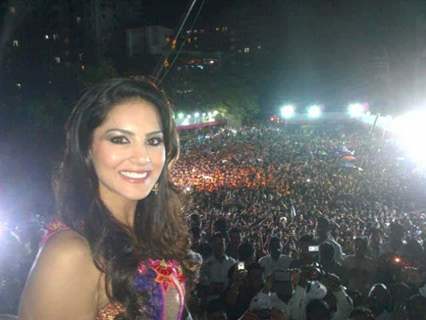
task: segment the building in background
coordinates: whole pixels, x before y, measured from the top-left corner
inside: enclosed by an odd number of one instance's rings
[[[58,89],[56,85],[66,89],[72,85],[71,81],[77,82],[80,73],[84,73],[92,67],[109,60],[116,69],[127,63],[124,58],[126,54],[126,30],[130,28],[136,28],[144,25],[144,0],[122,0],[118,1],[108,0],[34,0],[27,2],[11,0],[0,4],[0,11],[4,17],[4,27],[0,33],[0,68],[4,78],[8,80],[6,83],[11,89],[23,91],[30,82],[35,91],[40,91],[43,86],[47,84],[47,88]]]
[[[136,28],[142,26],[146,23],[144,17],[144,1],[140,0],[122,0],[118,1],[110,0],[89,0],[85,6],[85,10],[89,21],[88,30],[95,45],[97,59],[109,58],[116,59],[124,54],[126,49],[126,30],[130,28]]]
[[[83,0],[44,1],[40,0],[35,0],[30,2],[16,1],[9,1],[4,9],[4,28],[1,34],[1,52],[0,66],[3,78],[8,80],[3,82],[5,88],[20,90],[30,87],[36,92],[54,87],[55,91],[59,87],[65,88],[69,85],[68,80],[72,79],[77,70],[84,71],[86,64],[90,61],[92,49],[86,26],[88,23]]]
[[[174,30],[161,26],[144,26],[144,27],[128,29],[126,31],[126,40],[127,56],[131,58],[134,57],[144,55],[163,55],[167,54],[170,49],[170,42],[172,41]]]

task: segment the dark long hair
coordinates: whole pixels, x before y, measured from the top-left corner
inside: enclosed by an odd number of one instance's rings
[[[169,170],[178,155],[178,139],[169,101],[163,92],[148,80],[112,79],[88,89],[82,96],[73,110],[66,124],[66,142],[64,156],[54,179],[54,186],[60,219],[68,226],[86,238],[90,246],[94,263],[105,275],[107,294],[110,300],[122,304],[126,309],[126,313],[120,316],[120,319],[140,319],[150,317],[149,293],[137,293],[133,285],[138,263],[147,257],[154,258],[175,259],[181,262],[186,275],[190,280],[192,275],[185,267],[190,243],[187,229],[181,208],[177,189],[170,179]],[[152,193],[137,204],[133,231],[116,220],[99,197],[98,182],[90,157],[90,150],[94,130],[101,125],[112,108],[121,103],[136,99],[140,99],[152,104],[160,115],[166,153],[166,162],[159,179],[159,190],[157,194]]]

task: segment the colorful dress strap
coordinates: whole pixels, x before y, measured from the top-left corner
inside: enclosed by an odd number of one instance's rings
[[[179,263],[175,260],[153,259],[147,259],[147,261],[142,261],[139,265],[137,274],[135,278],[135,289],[141,292],[147,291],[151,293],[150,305],[155,308],[153,318],[157,320],[163,320],[167,319],[166,308],[167,301],[166,297],[169,289],[172,288],[176,290],[179,298],[179,306],[176,319],[181,319],[182,317],[185,305],[185,284],[186,280]]]
[[[44,234],[40,243],[40,247],[41,246],[45,245],[49,238],[55,234],[61,231],[70,230],[70,228],[58,219],[54,219],[48,226]]]
[[[115,303],[109,303],[102,309],[97,313],[96,320],[113,320],[120,314],[125,313],[125,309],[121,304]]]

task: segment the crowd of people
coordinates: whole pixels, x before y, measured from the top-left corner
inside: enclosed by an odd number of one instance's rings
[[[185,208],[192,237],[193,260],[202,265],[197,283],[190,291],[187,310],[193,319],[231,319],[360,320],[369,319],[419,320],[426,319],[426,254],[423,245],[426,240],[426,185],[424,177],[403,155],[391,138],[355,123],[343,123],[338,125],[249,127],[236,130],[223,128],[205,129],[181,135],[181,154],[171,174],[175,183],[182,189],[186,200]],[[15,313],[19,292],[26,275],[25,270],[35,253],[30,247],[21,255],[28,257],[19,269],[2,270],[0,289],[1,312]],[[13,272],[18,273],[17,277],[10,276]]]
[[[422,245],[426,234],[425,213],[425,182],[422,176],[410,162],[405,161],[393,139],[368,130],[358,124],[342,124],[341,126],[245,128],[237,131],[224,129],[199,133],[184,139],[181,157],[173,173],[176,182],[191,195],[187,206],[193,239],[193,250],[199,253],[203,260],[199,283],[194,298],[194,315],[207,314],[208,319],[262,319],[270,317],[277,319],[423,319],[426,315],[424,289],[426,258]]]

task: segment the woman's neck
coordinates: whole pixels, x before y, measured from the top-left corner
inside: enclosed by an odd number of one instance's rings
[[[114,218],[124,225],[131,228],[133,227],[136,209],[138,201],[119,198],[108,196],[104,196],[101,194],[100,196],[102,201],[112,214]]]

